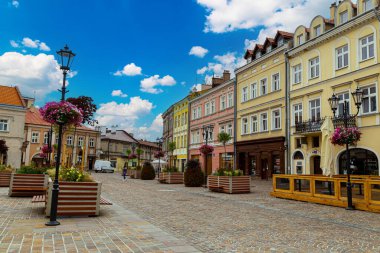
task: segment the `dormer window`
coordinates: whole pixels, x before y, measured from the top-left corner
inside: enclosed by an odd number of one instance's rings
[[[373,8],[372,0],[363,0],[363,11],[365,12]]]
[[[340,13],[340,24],[342,24],[348,21],[348,11],[344,11]]]
[[[271,45],[267,47],[267,52],[270,52],[272,50],[272,46]]]
[[[314,27],[314,32],[316,38],[318,36],[321,35],[321,25],[318,25]]]
[[[251,62],[252,62],[252,58],[250,57],[248,57],[247,60],[247,64]]]
[[[257,52],[256,53],[256,59],[260,57],[261,56],[261,52],[259,51]]]
[[[297,44],[300,45],[303,43],[303,34],[299,35],[297,37]]]
[[[284,44],[284,40],[283,37],[279,37],[278,42],[277,42],[279,47],[283,45]]]

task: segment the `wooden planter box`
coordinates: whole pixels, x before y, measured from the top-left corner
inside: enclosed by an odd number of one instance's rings
[[[18,174],[12,173],[9,188],[9,193],[8,195],[13,197],[14,196],[31,197],[37,195],[41,195],[45,194],[47,188],[48,182],[48,175],[42,174]]]
[[[183,184],[184,182],[184,173],[180,172],[161,172],[159,177],[159,181],[160,183],[175,184]]]
[[[10,186],[11,176],[12,173],[10,172],[4,172],[0,173],[0,187],[8,187]]]
[[[101,183],[97,182],[59,182],[59,194],[58,201],[57,216],[95,216],[99,215],[100,205]],[[50,217],[50,212],[52,197],[52,193],[53,183],[54,182],[50,181],[48,187],[46,202],[45,215]]]
[[[208,177],[208,188],[210,191],[214,191],[232,194],[237,193],[248,193],[250,192],[251,184],[251,177],[249,176],[215,176],[211,175],[209,176]]]
[[[141,179],[141,170],[131,170],[130,178],[135,179]]]

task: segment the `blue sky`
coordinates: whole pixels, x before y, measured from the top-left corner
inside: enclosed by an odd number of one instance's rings
[[[69,79],[69,96],[87,95],[93,97],[99,108],[97,116],[101,124],[107,126],[115,125],[133,132],[140,138],[154,139],[160,135],[161,127],[160,114],[171,104],[187,95],[193,85],[204,82],[205,78],[214,74],[219,75],[223,69],[232,70],[242,63],[241,58],[246,47],[250,47],[267,36],[272,35],[278,29],[286,30],[294,29],[297,24],[310,21],[303,12],[327,13],[330,1],[326,0],[302,1],[298,0],[272,0],[267,2],[252,0],[164,0],[160,1],[122,0],[95,0],[91,1],[57,0],[0,0],[0,84],[9,85],[18,85],[26,96],[36,96],[38,105],[42,105],[47,101],[59,99],[59,94],[55,90],[59,85],[60,75],[56,69],[55,52],[67,43],[77,56],[73,64],[73,77]],[[193,55],[188,54],[193,46],[200,46]],[[286,22],[277,22],[286,16]],[[299,17],[293,17],[295,13],[300,13]],[[264,11],[256,12],[259,7]]]

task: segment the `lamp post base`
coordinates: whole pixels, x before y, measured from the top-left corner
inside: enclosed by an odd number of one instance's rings
[[[56,221],[50,221],[44,224],[47,226],[56,226],[60,225],[60,222]]]
[[[355,210],[355,207],[351,206],[350,208],[349,206],[344,209],[352,211]]]

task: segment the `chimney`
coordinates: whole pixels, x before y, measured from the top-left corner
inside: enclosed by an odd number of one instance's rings
[[[335,20],[335,14],[337,6],[335,1],[334,3],[331,4],[330,9],[330,18],[331,20]]]
[[[224,70],[223,75],[223,81],[225,82],[230,80],[230,72],[228,70]]]

